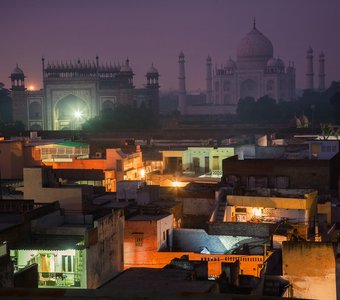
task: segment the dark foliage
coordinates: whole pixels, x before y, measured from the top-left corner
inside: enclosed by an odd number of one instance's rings
[[[252,98],[240,99],[237,109],[237,115],[239,120],[245,122],[269,122],[273,123],[278,122],[289,122],[294,119],[294,115],[299,117],[303,115],[307,116],[310,122],[314,124],[329,123],[336,123],[340,124],[340,82],[332,82],[331,86],[326,90],[321,92],[315,91],[305,91],[301,97],[295,101],[283,101],[276,103],[276,101],[268,96],[261,97],[256,101]]]
[[[1,122],[0,120],[0,134],[7,137],[12,136],[18,136],[23,132],[25,131],[25,126],[22,122],[18,121],[7,123]]]
[[[153,115],[151,111],[143,106],[139,108],[134,108],[130,106],[120,105],[113,110],[109,109],[101,112],[101,116],[98,116],[89,120],[83,124],[83,130],[96,131],[123,130],[137,130],[154,129],[160,127],[157,117]]]

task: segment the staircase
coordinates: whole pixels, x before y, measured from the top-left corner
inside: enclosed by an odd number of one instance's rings
[[[210,218],[210,222],[223,222],[224,220],[225,211],[227,206],[227,195],[229,195],[233,194],[233,190],[228,188],[229,189],[220,189],[216,200],[215,208]]]

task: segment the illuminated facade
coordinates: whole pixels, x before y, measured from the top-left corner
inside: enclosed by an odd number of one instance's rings
[[[310,230],[314,225],[314,219],[317,214],[317,192],[312,190],[266,189],[259,190],[248,191],[248,195],[226,195],[226,201],[221,201],[215,210],[210,220],[212,222],[216,221],[220,209],[224,210],[223,222],[245,222],[268,223],[277,223],[285,221],[292,225],[297,229],[300,236],[306,239],[309,238]]]
[[[145,174],[144,165],[142,159],[142,152],[138,151],[134,153],[128,154],[124,153],[119,147],[114,149],[106,149],[105,158],[93,158],[89,159],[75,158],[75,157],[64,160],[53,159],[48,161],[44,161],[45,165],[51,166],[54,170],[58,169],[69,170],[98,170],[103,172],[103,178],[102,182],[90,182],[87,180],[82,180],[80,171],[79,178],[76,182],[80,184],[84,184],[101,185],[105,187],[106,191],[111,192],[116,191],[116,185],[117,181],[128,180],[140,180],[145,179]],[[64,142],[60,144],[76,145],[80,146],[83,144],[77,143]],[[85,154],[85,148],[81,148]]]
[[[234,155],[234,147],[222,147],[218,148],[210,147],[188,147],[187,150],[170,150],[162,151],[163,157],[163,171],[168,172],[191,172],[197,174],[209,173],[213,176],[220,177],[222,176],[222,160],[226,158],[230,157]]]
[[[124,215],[121,210],[116,210],[98,218],[91,215],[72,214],[64,215],[52,213],[35,220],[35,224],[32,230],[33,234],[28,241],[22,242],[11,248],[10,254],[14,263],[15,273],[33,264],[37,264],[39,280],[38,285],[45,288],[63,287],[82,288],[97,288],[123,270],[123,249]]]
[[[159,75],[155,67],[151,66],[146,75],[146,83],[145,88],[135,88],[133,81],[134,74],[128,59],[122,64],[101,64],[98,58],[93,62],[82,61],[59,63],[47,63],[42,59],[43,82],[44,88],[39,91],[27,91],[25,85],[25,74],[17,65],[10,76],[12,84],[11,95],[13,102],[13,119],[21,121],[25,124],[27,129],[34,130],[74,130],[81,129],[81,124],[87,120],[101,114],[106,111],[114,110],[117,105],[129,105],[136,108],[144,107],[152,111],[156,116],[158,115],[159,89],[158,79]]]

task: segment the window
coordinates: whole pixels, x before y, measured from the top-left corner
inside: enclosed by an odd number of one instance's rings
[[[143,245],[143,237],[136,237],[135,240],[135,246],[138,247],[142,247]]]

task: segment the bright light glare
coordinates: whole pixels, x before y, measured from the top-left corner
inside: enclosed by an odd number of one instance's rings
[[[31,84],[28,88],[29,91],[34,91],[35,89],[36,88],[32,85]]]
[[[175,182],[172,182],[172,186],[175,187],[180,187],[181,185],[181,183],[177,181],[173,181]]]
[[[141,169],[140,171],[140,175],[141,177],[145,177],[145,169]]]
[[[82,112],[78,110],[74,112],[74,116],[76,119],[80,119],[82,116]]]

